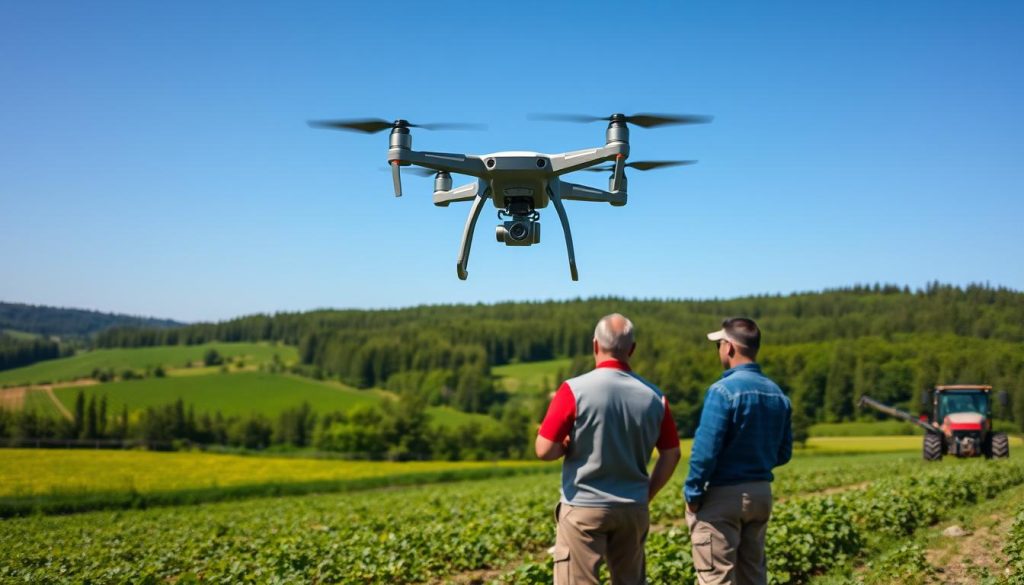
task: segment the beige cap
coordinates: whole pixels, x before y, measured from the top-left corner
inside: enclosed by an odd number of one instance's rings
[[[724,328],[717,331],[711,332],[707,334],[708,340],[716,342],[718,341],[725,340],[729,341],[729,342],[742,347],[748,347],[743,343],[738,341],[734,338],[728,334],[728,333]]]

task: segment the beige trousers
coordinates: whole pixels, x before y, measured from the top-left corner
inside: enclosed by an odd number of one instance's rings
[[[771,482],[751,482],[737,485],[713,487],[708,490],[696,514],[686,513],[686,520],[690,530],[694,564],[700,585],[763,585],[767,583],[767,572],[764,548],[766,530],[772,508]]]
[[[557,531],[554,558],[554,585],[598,584],[599,569],[602,561],[607,562],[612,585],[643,585],[646,581],[644,547],[649,525],[648,508],[646,504],[630,505],[602,508],[577,507],[563,504],[556,507]]]

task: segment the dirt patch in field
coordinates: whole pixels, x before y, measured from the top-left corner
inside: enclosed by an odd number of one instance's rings
[[[26,395],[32,391],[40,391],[46,394],[57,410],[68,420],[73,420],[73,415],[56,396],[53,391],[55,389],[73,387],[82,387],[91,386],[99,383],[97,380],[86,378],[72,381],[45,385],[34,385],[13,387],[0,390],[0,408],[11,410],[20,410],[24,408]]]
[[[24,407],[25,397],[27,390],[25,387],[17,387],[0,390],[0,409],[9,410],[20,410]]]
[[[1000,575],[1004,568],[1004,560],[1002,554],[1002,547],[1013,520],[1012,515],[991,514],[975,522],[975,526],[968,529],[971,533],[960,537],[946,537],[941,540],[942,546],[928,550],[926,556],[929,564],[937,568],[938,572],[930,582],[937,584],[973,585],[982,581],[983,575]]]

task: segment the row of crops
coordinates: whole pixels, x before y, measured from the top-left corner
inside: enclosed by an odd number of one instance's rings
[[[550,568],[544,553],[555,537],[551,511],[557,498],[557,475],[543,475],[350,494],[268,499],[146,510],[11,519],[0,522],[0,582],[151,582],[406,583],[444,581],[486,570],[505,582],[550,583]],[[947,493],[967,503],[987,498],[1009,486],[1024,482],[1024,462],[950,462],[928,467],[908,455],[804,457],[781,469],[775,487],[779,501],[769,534],[770,566],[775,583],[795,582],[860,553],[870,530],[903,534],[936,520],[948,504]],[[687,531],[681,521],[680,475],[652,507],[653,532],[648,547],[651,582],[677,582],[693,578]],[[853,484],[856,489],[811,495],[807,493]]]
[[[1010,585],[1024,585],[1024,506],[1020,506],[1017,511],[1003,550],[1006,559],[1007,567],[1006,583]]]

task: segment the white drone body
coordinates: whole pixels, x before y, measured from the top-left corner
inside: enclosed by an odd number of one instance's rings
[[[696,161],[658,161],[626,163],[629,152],[629,131],[627,123],[648,127],[657,125],[705,122],[710,118],[694,116],[671,116],[643,114],[634,116],[614,115],[606,118],[570,117],[578,121],[608,120],[605,144],[599,147],[558,154],[518,151],[500,152],[484,155],[413,151],[410,127],[436,128],[455,125],[415,125],[402,120],[391,122],[376,120],[310,122],[314,126],[372,132],[391,128],[387,159],[392,173],[395,196],[402,196],[400,169],[412,165],[419,166],[422,173],[434,175],[434,205],[444,207],[455,202],[472,202],[462,237],[457,262],[457,276],[464,281],[468,275],[468,260],[476,223],[487,200],[491,200],[503,222],[496,227],[497,241],[510,246],[529,246],[540,242],[539,210],[552,203],[559,217],[566,243],[571,279],[578,280],[572,236],[563,201],[602,202],[621,207],[627,203],[627,183],[624,170],[627,166],[642,170],[688,164]],[[564,181],[561,176],[580,170],[611,171],[608,191]],[[475,181],[452,189],[452,173],[472,177]],[[609,167],[596,168],[606,162],[614,163]]]

